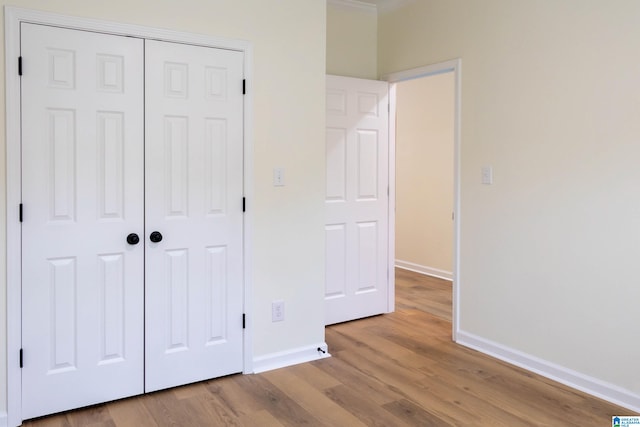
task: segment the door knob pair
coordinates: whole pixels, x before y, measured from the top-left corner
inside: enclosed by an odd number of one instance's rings
[[[136,233],[132,233],[127,236],[127,243],[131,245],[135,245],[139,243],[140,239],[138,235]],[[150,234],[149,238],[151,242],[157,243],[161,241],[162,241],[163,237],[161,233],[157,231],[154,231]]]

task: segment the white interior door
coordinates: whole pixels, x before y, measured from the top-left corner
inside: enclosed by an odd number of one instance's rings
[[[243,53],[22,23],[22,197],[24,217],[22,227],[22,340],[24,365],[22,372],[22,419],[29,418],[242,371],[243,225],[243,110],[242,86]],[[150,238],[153,231],[162,232],[162,240]]]
[[[22,198],[24,209],[22,229],[22,282],[23,397],[22,417],[28,418],[141,393],[143,389],[143,245],[127,244],[129,233],[143,234],[143,40],[29,24],[21,24],[23,66],[22,87]]]
[[[325,227],[326,245],[326,270],[325,303],[326,325],[388,312],[389,291],[388,252],[389,180],[388,83],[384,82],[327,75],[326,118],[326,223]]]
[[[243,54],[239,52],[147,40],[145,53],[146,117],[146,359],[146,390],[151,391],[242,371],[242,315],[243,275],[242,252],[243,209],[242,80]],[[150,239],[153,232],[161,234],[163,240],[154,242]]]

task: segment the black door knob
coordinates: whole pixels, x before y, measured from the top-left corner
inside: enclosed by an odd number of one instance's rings
[[[131,245],[135,245],[139,243],[140,240],[138,235],[136,233],[132,233],[127,236],[127,243]]]
[[[157,231],[155,231],[150,234],[150,238],[151,242],[157,243],[161,241],[162,241],[163,237],[161,233]]]

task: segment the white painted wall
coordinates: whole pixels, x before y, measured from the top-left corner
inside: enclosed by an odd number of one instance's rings
[[[375,7],[360,3],[350,3],[343,0],[327,0],[327,30],[326,34],[327,52],[326,70],[327,74],[370,79],[377,79],[377,13]]]
[[[460,330],[619,388],[639,398],[640,322],[640,261],[640,102],[640,25],[640,1],[561,0],[557,1],[495,0],[478,2],[457,0],[422,0],[382,15],[379,21],[379,73],[384,74],[461,57],[462,65]],[[494,166],[494,185],[481,185],[480,172],[483,165]]]
[[[209,1],[203,0],[163,1],[151,0],[114,0],[106,3],[80,0],[0,0],[0,6],[9,5],[71,15],[171,29],[250,41],[254,48],[254,77],[252,85],[254,91],[254,200],[248,200],[248,208],[253,214],[254,249],[253,256],[253,306],[247,308],[253,327],[253,353],[256,358],[311,345],[324,341],[323,291],[324,287],[324,126],[326,6],[324,2],[315,0],[277,0]],[[0,313],[6,313],[6,263],[5,150],[1,149],[0,157]],[[4,314],[0,318],[0,414],[6,409],[6,321]],[[271,300],[284,300],[286,305],[286,320],[278,323],[271,323]],[[272,169],[280,166],[286,170],[286,187],[272,187]],[[4,85],[0,85],[0,141],[5,145]],[[4,58],[4,20],[2,22],[0,49]],[[4,67],[0,67],[0,79],[4,82]]]
[[[453,223],[452,219],[454,186],[453,180],[454,174],[454,76],[452,72],[397,83],[396,90],[396,260],[428,268],[420,271],[437,270],[451,277],[453,253]]]

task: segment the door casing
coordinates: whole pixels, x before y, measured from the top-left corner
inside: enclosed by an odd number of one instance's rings
[[[443,62],[389,74],[381,77],[390,83],[389,97],[390,101],[390,138],[389,142],[390,158],[390,184],[390,204],[395,205],[396,184],[395,179],[396,115],[396,83],[409,80],[450,72],[454,74],[454,180],[453,227],[453,240],[452,314],[452,340],[456,343],[459,328],[460,260],[460,180],[461,114],[461,76],[462,60],[459,58]],[[395,254],[395,231],[395,209],[390,210],[389,226],[391,231],[390,243],[390,254]],[[395,255],[389,257],[390,267],[395,264]]]
[[[7,386],[8,396],[7,419],[8,425],[20,425],[22,421],[21,400],[22,393],[20,363],[21,335],[21,227],[20,223],[21,183],[21,161],[20,78],[18,74],[20,51],[20,23],[27,22],[116,35],[130,36],[240,51],[244,54],[244,74],[246,81],[246,92],[243,109],[244,197],[251,200],[253,196],[253,94],[252,87],[253,51],[252,44],[245,41],[201,35],[93,19],[81,18],[6,6],[5,10],[5,71],[6,103],[6,207],[7,227],[6,231],[7,293]],[[247,315],[243,346],[243,373],[253,372],[252,330],[251,313],[246,312],[252,305],[252,276],[250,268],[252,264],[253,235],[251,225],[253,221],[251,210],[244,215],[244,231],[243,246],[244,270],[243,299],[244,311]]]

